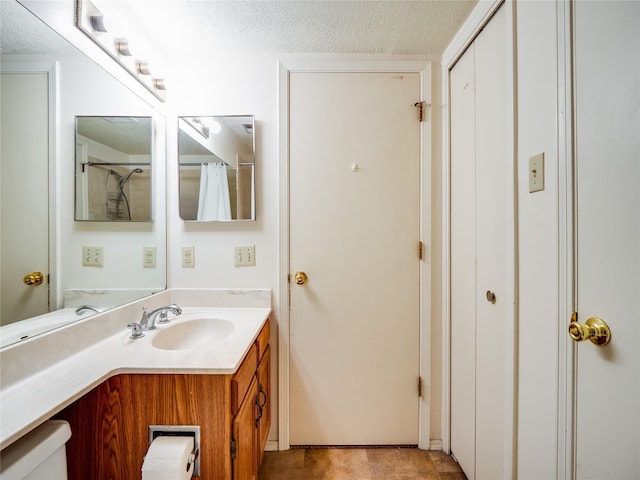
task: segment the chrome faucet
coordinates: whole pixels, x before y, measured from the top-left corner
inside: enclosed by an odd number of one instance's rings
[[[100,313],[104,311],[106,309],[90,305],[82,305],[75,310],[75,314],[77,315],[81,315],[83,313],[87,311],[93,311],[96,313]]]
[[[181,308],[175,304],[171,304],[156,309],[148,313],[146,307],[143,307],[143,312],[142,317],[139,323],[143,331],[144,330],[150,330],[155,329],[156,320],[159,323],[167,323],[169,320],[167,315],[169,311],[175,315],[180,315],[182,312]]]
[[[131,334],[129,338],[135,339],[143,337],[144,335],[143,331],[155,329],[156,320],[159,323],[167,323],[169,320],[167,315],[169,311],[176,315],[180,315],[182,312],[181,308],[175,304],[170,304],[156,309],[150,312],[148,312],[146,307],[143,307],[143,311],[142,316],[139,322],[133,322],[128,324],[127,327],[131,329]]]

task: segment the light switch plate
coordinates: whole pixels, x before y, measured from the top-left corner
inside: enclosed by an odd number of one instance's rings
[[[104,267],[104,261],[103,246],[83,246],[82,249],[82,266],[100,267]]]
[[[255,246],[238,246],[234,247],[234,264],[236,267],[243,266],[255,266]]]
[[[544,152],[529,158],[529,192],[532,193],[544,190]]]

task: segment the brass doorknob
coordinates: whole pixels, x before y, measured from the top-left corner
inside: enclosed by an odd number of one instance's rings
[[[305,284],[308,278],[306,274],[300,271],[295,273],[294,278],[295,282],[297,285],[301,285]]]
[[[590,318],[583,324],[574,319],[569,325],[569,334],[574,341],[579,342],[589,340],[593,343],[600,346],[608,344],[611,338],[611,330],[604,320],[597,317]]]
[[[26,285],[31,286],[35,286],[40,285],[43,283],[44,279],[44,275],[40,272],[34,272],[30,274],[23,277],[23,283]]]

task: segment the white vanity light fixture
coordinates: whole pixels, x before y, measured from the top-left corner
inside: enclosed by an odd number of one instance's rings
[[[159,68],[165,56],[161,49],[152,44],[152,39],[144,31],[144,25],[129,11],[125,12],[120,10],[124,6],[119,2],[112,2],[104,1],[98,5],[99,0],[76,0],[76,26],[102,49],[108,54],[161,101],[166,101],[166,77],[163,69]]]
[[[212,134],[218,134],[221,132],[222,128],[221,124],[216,120],[212,117],[204,117],[200,119],[202,123]]]

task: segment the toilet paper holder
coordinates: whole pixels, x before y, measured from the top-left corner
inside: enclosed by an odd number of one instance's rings
[[[192,476],[199,477],[200,475],[200,460],[199,456],[200,446],[200,426],[184,425],[149,425],[149,446],[157,436],[189,436],[193,437],[194,443],[194,451],[190,454],[186,468],[187,472],[193,463],[194,466]]]
[[[199,456],[199,449],[195,448],[193,452],[190,454],[187,465],[186,466],[186,470],[184,471],[188,471],[191,467],[191,465],[194,465],[193,474],[192,476],[195,476],[195,464],[198,460]]]

